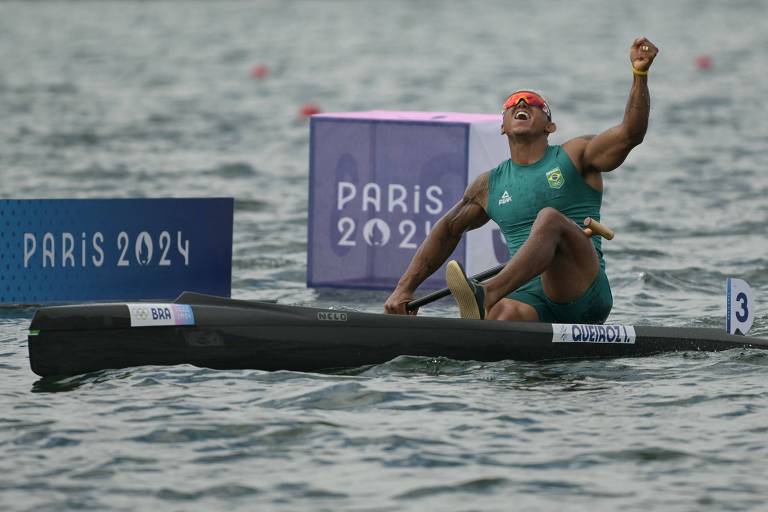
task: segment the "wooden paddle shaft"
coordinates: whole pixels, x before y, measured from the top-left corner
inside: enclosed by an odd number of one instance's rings
[[[597,221],[587,216],[583,222],[585,227],[592,230],[593,235],[598,235],[608,240],[612,240],[616,234],[613,231]]]

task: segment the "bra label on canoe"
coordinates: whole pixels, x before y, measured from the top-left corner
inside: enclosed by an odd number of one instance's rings
[[[569,324],[552,324],[553,332],[552,343],[599,343],[622,344],[634,344],[636,337],[634,326],[617,325]]]
[[[163,304],[159,303],[127,303],[130,314],[131,327],[156,326],[164,326],[195,325],[194,313],[190,305],[167,303]]]

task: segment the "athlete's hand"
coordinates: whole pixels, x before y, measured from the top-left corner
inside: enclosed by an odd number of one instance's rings
[[[412,292],[396,289],[387,300],[384,306],[384,312],[388,314],[397,314],[406,315],[404,314],[417,315],[418,309],[411,311],[406,311],[406,304],[414,299]]]
[[[632,66],[635,70],[645,72],[649,69],[659,50],[654,44],[644,37],[640,37],[634,41],[630,49],[630,58]]]

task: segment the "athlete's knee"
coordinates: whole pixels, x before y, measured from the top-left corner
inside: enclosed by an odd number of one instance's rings
[[[545,207],[539,211],[533,225],[539,229],[548,228],[558,228],[564,225],[568,220],[565,216],[556,209],[551,207]]]

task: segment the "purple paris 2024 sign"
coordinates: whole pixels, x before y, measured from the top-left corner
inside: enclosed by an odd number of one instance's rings
[[[311,122],[308,286],[380,289],[391,289],[405,270],[417,248],[438,220],[459,201],[472,175],[470,171],[473,125],[493,126],[497,135],[499,117],[487,115],[374,111],[313,116]],[[431,288],[443,286],[442,272],[438,271],[423,286]],[[465,240],[461,240],[452,257],[462,262],[466,260]]]

